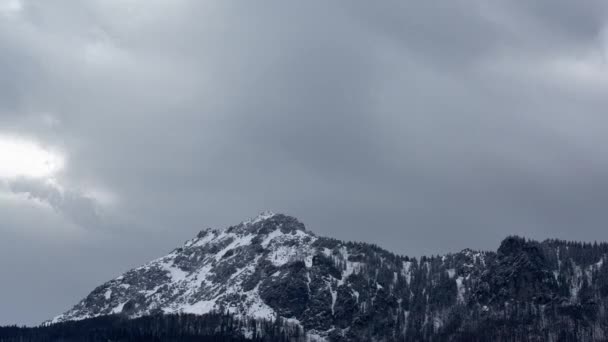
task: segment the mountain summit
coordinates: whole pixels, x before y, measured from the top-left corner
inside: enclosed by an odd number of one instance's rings
[[[537,242],[515,237],[505,239],[496,253],[466,250],[443,256],[417,259],[396,255],[371,244],[347,242],[316,236],[294,217],[266,212],[252,219],[222,230],[206,229],[169,254],[130,271],[98,287],[69,311],[54,318],[52,323],[116,314],[131,318],[157,314],[227,312],[239,317],[272,320],[280,318],[287,323],[301,326],[311,338],[336,341],[453,340],[507,339],[516,335],[537,337],[541,340],[593,340],[608,337],[608,262],[608,244],[585,244],[551,240]]]

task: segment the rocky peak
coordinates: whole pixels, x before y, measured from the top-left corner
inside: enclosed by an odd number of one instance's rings
[[[547,303],[555,298],[558,286],[548,260],[542,249],[541,244],[535,241],[529,241],[524,238],[516,236],[511,236],[504,239],[497,251],[497,257],[495,261],[484,274],[481,279],[480,298],[483,302],[492,303],[502,303],[509,300],[524,302]]]
[[[246,226],[253,225],[271,218],[277,215],[273,212],[268,210],[262,212],[255,217],[248,220],[242,222],[241,224]]]
[[[523,250],[527,243],[526,239],[522,237],[516,236],[509,236],[503,240],[500,245],[497,251],[497,255],[507,255],[516,253]]]
[[[294,217],[282,214],[273,214],[272,216],[266,217],[264,219],[255,221],[249,225],[251,231],[255,232],[259,234],[266,234],[276,229],[280,229],[282,233],[286,234],[289,233],[293,233],[297,231],[306,231],[304,224],[299,221]]]
[[[305,225],[294,217],[283,214],[276,214],[270,211],[264,211],[255,217],[242,222],[237,225],[231,226],[225,229],[227,233],[250,234],[266,235],[278,229],[284,234],[293,233],[298,230],[304,232],[306,231]],[[206,228],[198,233],[196,237],[197,239],[201,239],[213,233],[218,234],[223,231],[220,229]],[[310,232],[307,232],[307,234],[314,235]]]

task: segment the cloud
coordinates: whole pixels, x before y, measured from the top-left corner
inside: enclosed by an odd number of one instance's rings
[[[57,184],[51,181],[38,179],[21,177],[8,183],[10,191],[16,194],[25,194],[31,199],[40,201],[48,205],[60,213],[79,226],[86,228],[96,228],[100,225],[101,221],[99,205],[94,199],[76,191],[63,189]]]
[[[15,15],[21,11],[23,7],[22,1],[18,0],[3,0],[1,1],[0,2],[0,15],[6,16],[10,16]]]
[[[299,216],[314,232],[343,239],[370,241],[404,254],[441,253],[465,248],[493,249],[506,234],[521,234],[536,238],[608,240],[604,227],[607,175],[605,98],[606,2],[592,0],[582,4],[564,0],[527,2],[469,0],[442,2],[361,1],[288,3],[274,0],[265,5],[219,1],[23,1],[7,13],[7,0],[0,3],[0,128],[8,132],[59,147],[69,160],[68,167],[52,177],[55,181],[23,179],[11,183],[12,196],[30,197],[29,203],[42,203],[75,225],[90,227],[80,265],[104,265],[105,272],[86,275],[89,285],[162,253],[206,226],[223,227],[267,209]],[[26,211],[15,211],[7,221],[24,227]],[[38,255],[58,255],[60,247],[44,244]],[[120,258],[108,260],[108,245]],[[65,296],[65,302],[77,301],[76,294]],[[59,289],[64,279],[51,279]],[[31,221],[31,231],[43,228]],[[61,309],[48,307],[49,316]]]
[[[536,225],[537,218],[525,208],[502,208],[503,200],[517,207],[517,201],[504,197],[515,183],[523,189],[530,178],[540,185],[535,192],[516,195],[546,201],[544,192],[571,176],[571,150],[578,150],[600,170],[604,162],[598,150],[602,143],[599,112],[605,102],[601,97],[601,51],[605,9],[600,1],[574,8],[567,2],[528,5],[497,2],[461,1],[437,4],[406,4],[390,1],[379,5],[366,2],[256,5],[186,1],[166,3],[84,1],[75,6],[24,1],[19,17],[4,23],[0,43],[7,48],[2,65],[15,76],[3,83],[7,115],[0,120],[15,130],[34,133],[47,141],[65,146],[71,162],[61,181],[73,184],[103,184],[117,190],[122,201],[120,211],[140,220],[143,226],[162,230],[180,220],[184,234],[204,219],[219,225],[240,219],[240,213],[270,208],[298,213],[333,235],[347,237],[347,230],[335,226],[332,212],[320,208],[341,207],[345,201],[385,216],[392,226],[401,212],[408,213],[404,230],[411,234],[434,231],[428,242],[435,249],[451,248],[451,241],[434,242],[450,226],[469,227],[484,236],[479,246],[492,245],[508,226]],[[451,203],[461,216],[438,223],[435,205],[445,208]],[[366,226],[351,218],[344,226],[357,227],[358,239],[367,239]],[[495,195],[468,192],[480,186],[498,187]],[[484,230],[489,225],[502,221],[501,228]],[[406,252],[418,244],[394,247]],[[428,203],[429,213],[417,211]],[[502,218],[515,216],[512,224]]]

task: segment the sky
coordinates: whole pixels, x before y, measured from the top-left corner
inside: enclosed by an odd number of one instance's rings
[[[608,240],[608,115],[608,2],[597,0],[488,1],[484,0],[426,1],[344,1],[72,0],[0,0],[0,313],[0,324],[37,324],[68,309],[97,286],[131,268],[167,253],[206,227],[220,228],[239,223],[265,210],[296,216],[318,235],[374,243],[396,253],[413,256],[448,253],[466,248],[494,250],[505,236],[516,234],[536,239]]]

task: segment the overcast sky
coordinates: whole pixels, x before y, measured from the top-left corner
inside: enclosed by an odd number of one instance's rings
[[[352,1],[56,0],[52,1],[0,0],[0,323],[36,324],[66,310],[98,285],[135,266],[168,252],[207,227],[226,227],[268,210],[296,216],[315,233],[347,240],[370,241],[398,253],[417,256],[458,251],[464,248],[495,249],[503,237],[514,233],[538,239],[608,240],[608,32],[607,1],[490,1]]]

